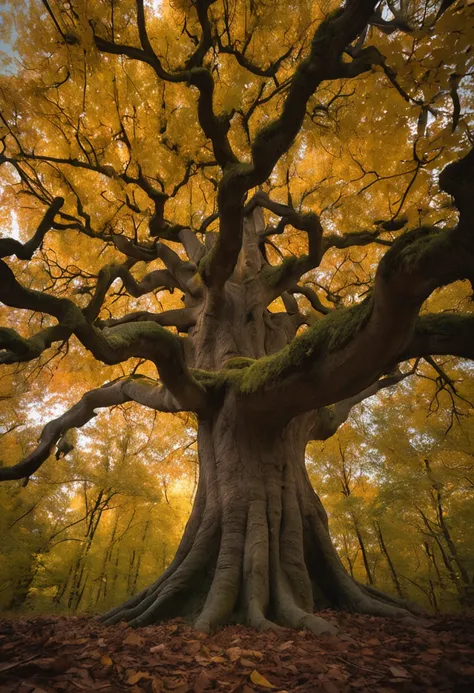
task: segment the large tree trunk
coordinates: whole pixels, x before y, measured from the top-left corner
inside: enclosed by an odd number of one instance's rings
[[[249,409],[232,384],[232,377],[216,387],[213,407],[198,422],[198,440],[200,474],[195,503],[174,561],[156,582],[123,605],[108,612],[103,619],[110,624],[125,619],[135,626],[146,625],[175,615],[193,618],[197,628],[206,632],[225,622],[242,622],[258,628],[267,628],[278,624],[297,628],[306,627],[318,633],[334,627],[313,614],[314,607],[329,606],[379,615],[409,615],[400,600],[384,595],[372,587],[360,585],[347,574],[331,542],[326,513],[308,478],[305,465],[305,449],[315,430],[314,412],[295,417],[288,422],[278,418],[278,401],[272,419]],[[245,221],[243,245],[233,277],[219,294],[208,292],[200,308],[195,327],[190,330],[187,342],[187,361],[189,365],[210,372],[238,373],[249,361],[277,352],[293,339],[301,323],[291,310],[283,313],[272,313],[266,308],[271,299],[271,290],[262,279],[263,258],[258,248],[257,235],[263,228],[263,213],[258,209]]]
[[[379,615],[407,615],[400,602],[356,583],[345,570],[331,542],[326,513],[307,476],[304,457],[308,425],[307,417],[296,418],[282,430],[257,424],[240,411],[234,396],[230,392],[215,416],[199,423],[198,438],[201,473],[194,507],[175,559],[159,580],[122,606],[109,612],[104,618],[109,624],[124,619],[139,627],[176,615],[192,618],[197,628],[206,632],[226,622],[242,622],[260,629],[278,624],[297,628],[306,627],[318,633],[331,630],[333,626],[313,614],[314,607],[329,606]]]

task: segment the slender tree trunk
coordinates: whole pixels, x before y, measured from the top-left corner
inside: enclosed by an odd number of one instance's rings
[[[380,549],[384,556],[387,562],[394,586],[400,598],[404,598],[403,592],[399,581],[398,576],[384,540],[382,532],[378,521],[374,522],[379,542]]]
[[[72,576],[73,566],[71,565],[69,569],[65,580],[60,584],[56,593],[53,599],[53,603],[58,607],[68,588],[71,577]]]
[[[374,585],[375,581],[370,567],[367,553],[364,540],[360,531],[359,525],[354,513],[351,513],[352,518],[355,532],[360,547],[367,579],[369,585]]]
[[[107,582],[108,584],[107,566],[110,561],[117,533],[119,516],[119,510],[117,509],[115,513],[115,518],[111,537],[109,545],[105,553],[100,574],[98,579],[99,583],[95,604],[97,605],[102,595],[105,600],[107,593]]]
[[[138,557],[135,562],[135,567],[132,581],[129,588],[129,594],[133,594],[135,592],[142,561],[144,553],[144,549],[147,535],[150,525],[150,518],[148,518],[146,522],[144,530],[141,538],[140,549],[138,553]]]
[[[82,598],[83,590],[83,577],[85,569],[85,562],[89,553],[96,532],[104,510],[109,502],[111,496],[103,489],[101,489],[96,499],[91,513],[89,517],[85,542],[81,547],[72,572],[72,579],[71,588],[68,599],[68,609],[76,610]]]

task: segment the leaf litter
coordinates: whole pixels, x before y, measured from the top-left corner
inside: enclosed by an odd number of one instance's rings
[[[433,693],[447,691],[471,693],[474,689],[474,621],[466,617],[448,616],[426,619],[418,625],[394,620],[326,611],[322,616],[339,624],[340,634],[316,636],[309,632],[284,629],[260,633],[242,626],[229,626],[210,636],[199,634],[179,618],[165,624],[132,630],[125,622],[109,628],[88,617],[42,616],[0,620],[0,693],[80,693],[86,691],[145,693],[264,693],[268,691],[275,693]]]

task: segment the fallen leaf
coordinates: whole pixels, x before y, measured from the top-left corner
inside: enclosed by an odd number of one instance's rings
[[[123,641],[124,646],[125,645],[136,646],[141,646],[143,645],[145,641],[143,637],[139,636],[137,633],[131,632]]]
[[[162,693],[163,689],[163,684],[160,678],[154,677],[151,684],[152,688],[152,693]]]
[[[205,672],[201,672],[196,679],[194,683],[194,693],[201,693],[209,688],[213,687],[214,679],[210,678]]]
[[[152,653],[163,652],[166,648],[166,646],[162,643],[160,644],[159,644],[150,648],[150,653]]]
[[[281,652],[282,651],[284,651],[288,649],[293,645],[293,641],[287,641],[279,645],[277,649]]]
[[[405,669],[401,667],[390,666],[389,669],[392,675],[393,676],[397,678],[403,678],[407,679],[411,678],[411,676],[409,672]]]
[[[251,682],[257,685],[267,688],[271,688],[273,689],[277,687],[272,684],[263,676],[257,671],[253,670],[250,675],[250,678]]]
[[[259,651],[251,650],[242,650],[242,655],[246,657],[253,657],[259,660],[263,659],[263,653]]]
[[[202,647],[202,643],[198,641],[190,641],[186,648],[187,653],[190,655],[195,655],[200,651]]]
[[[229,647],[225,652],[225,653],[231,662],[233,662],[237,661],[240,657],[242,653],[242,649],[239,647]]]
[[[101,663],[105,666],[111,666],[113,663],[113,661],[109,655],[103,655],[101,658]]]
[[[143,679],[149,679],[152,677],[149,673],[141,671],[139,671],[130,675],[127,679],[127,683],[131,685],[134,685]]]
[[[255,666],[255,662],[252,661],[244,658],[242,658],[240,659],[240,663],[243,667],[247,668],[251,668],[251,669]]]

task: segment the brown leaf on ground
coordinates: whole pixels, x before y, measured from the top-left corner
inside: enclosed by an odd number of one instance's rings
[[[40,693],[65,693],[130,691],[136,693],[261,693],[267,690],[276,693],[408,693],[468,693],[474,689],[474,623],[468,618],[450,616],[431,619],[429,629],[382,618],[326,612],[323,618],[338,619],[340,635],[325,635],[318,637],[306,631],[259,632],[239,626],[230,626],[204,639],[181,621],[131,630],[124,624],[108,627],[85,617],[39,617],[0,622],[0,662],[0,693]]]
[[[144,638],[140,636],[135,632],[130,632],[127,636],[123,641],[124,645],[140,647],[145,643]]]

